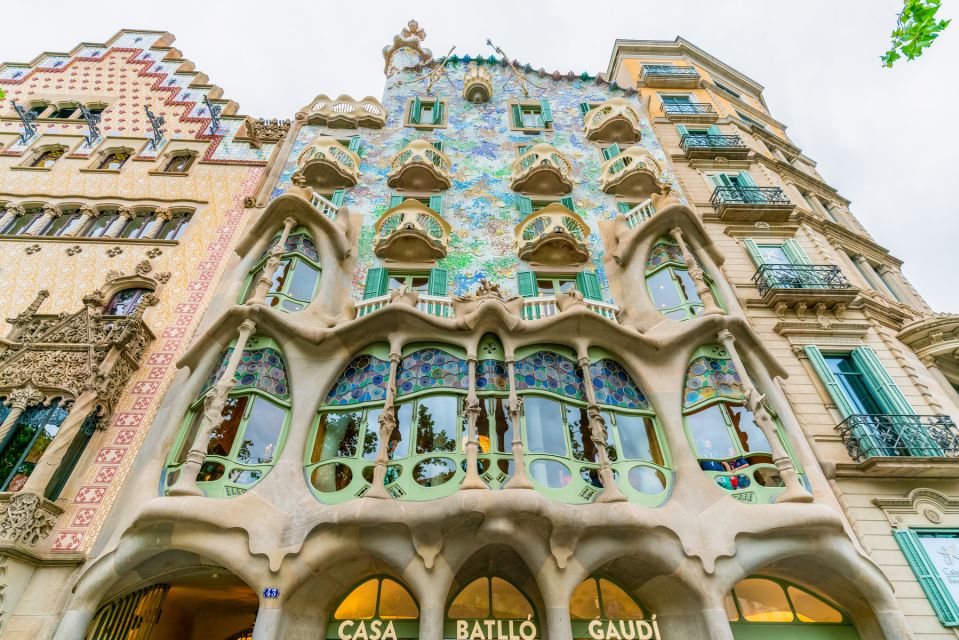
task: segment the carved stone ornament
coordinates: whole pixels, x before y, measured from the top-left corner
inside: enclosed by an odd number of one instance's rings
[[[73,256],[78,254],[82,252],[82,248],[78,245],[74,245],[68,248],[67,248],[65,252],[67,256]]]
[[[142,260],[137,264],[135,268],[135,272],[139,275],[144,275],[148,274],[154,269],[148,260]]]
[[[45,501],[41,497],[31,493],[14,493],[6,504],[0,504],[0,539],[5,539],[13,542],[30,546],[35,546],[50,534],[61,511],[58,507]]]
[[[148,258],[153,259],[158,257],[162,254],[162,250],[158,248],[153,248],[148,250],[146,254]]]
[[[410,20],[401,33],[394,36],[392,43],[383,49],[384,63],[384,75],[391,75],[393,56],[402,49],[412,50],[416,55],[420,64],[427,64],[433,60],[433,54],[429,49],[422,46],[422,42],[426,37],[426,32],[421,28],[416,20]]]
[[[117,257],[123,253],[123,249],[120,247],[114,247],[107,250],[106,254],[110,257]]]
[[[27,247],[26,247],[25,251],[27,255],[31,255],[40,251],[41,249],[40,245],[36,244],[34,244]]]
[[[158,282],[162,284],[166,284],[170,279],[172,274],[169,272],[162,272],[154,274],[154,279]]]

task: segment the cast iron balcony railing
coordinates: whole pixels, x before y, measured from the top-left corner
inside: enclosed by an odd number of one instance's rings
[[[699,73],[695,68],[690,66],[664,65],[649,65],[643,64],[641,75],[642,80],[646,81],[657,78],[681,76],[699,78]]]
[[[849,289],[853,287],[836,265],[796,265],[768,264],[760,267],[752,278],[761,296],[765,296],[771,289],[821,289],[844,290]]]
[[[835,428],[839,434],[851,458],[858,463],[872,457],[939,457],[952,458],[959,457],[959,431],[950,416],[940,415],[923,416],[917,415],[890,415],[858,414],[850,416]]]
[[[714,135],[686,134],[681,137],[680,146],[684,153],[694,149],[748,149],[738,135]]]
[[[778,187],[754,187],[722,186],[715,189],[710,201],[715,206],[723,204],[743,204],[766,205],[787,205],[791,204],[783,190]]]
[[[663,112],[668,115],[715,115],[716,112],[712,104],[708,103],[663,103]]]

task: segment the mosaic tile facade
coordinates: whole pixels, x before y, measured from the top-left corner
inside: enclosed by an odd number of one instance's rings
[[[635,409],[648,410],[650,407],[645,395],[622,366],[614,360],[608,359],[603,359],[590,364],[589,371],[596,398],[598,404],[618,407],[626,409]]]
[[[541,351],[517,360],[514,366],[517,390],[539,390],[559,394],[572,399],[585,400],[586,396],[581,369],[574,361],[559,354],[547,351]]]
[[[400,362],[396,380],[397,396],[406,395],[435,388],[456,389],[466,390],[468,386],[468,369],[466,361],[439,349],[428,348],[418,350],[404,357]]]
[[[386,395],[386,386],[390,368],[390,363],[368,354],[364,354],[355,358],[345,369],[327,396],[324,404],[337,406],[370,402],[383,401]]]

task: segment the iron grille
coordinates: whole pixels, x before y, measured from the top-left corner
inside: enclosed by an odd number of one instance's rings
[[[699,76],[698,72],[694,67],[670,65],[643,65],[642,69],[643,76],[653,75],[662,76],[674,75],[681,76]]]
[[[892,415],[859,414],[850,416],[836,427],[851,458],[857,462],[873,457],[959,457],[959,430],[949,416],[941,415],[922,416],[918,415]]]
[[[746,148],[739,135],[710,135],[686,134],[681,137],[680,145],[682,150],[686,151],[690,149],[713,148],[720,148],[724,149],[733,148]]]
[[[769,264],[761,266],[753,276],[753,281],[759,292],[763,296],[772,289],[849,289],[853,287],[836,265],[795,265]]]
[[[763,206],[768,205],[789,205],[790,202],[783,190],[778,187],[755,187],[724,186],[715,188],[710,201],[715,207],[722,204],[751,204]]]
[[[678,115],[682,114],[689,115],[710,115],[716,113],[713,106],[708,103],[664,103],[663,108],[664,112],[669,115]]]

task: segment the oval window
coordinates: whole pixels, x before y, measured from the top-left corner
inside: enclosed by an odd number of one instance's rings
[[[765,487],[781,487],[786,486],[779,473],[775,468],[761,467],[754,472],[753,477],[758,484]]]
[[[351,483],[353,476],[352,470],[347,465],[340,463],[333,463],[319,466],[313,472],[311,480],[316,490],[322,493],[333,493],[344,489]]]
[[[629,484],[636,490],[642,493],[653,495],[661,493],[666,487],[666,478],[662,472],[653,468],[639,465],[630,469],[628,476]]]
[[[223,464],[213,461],[205,461],[202,465],[197,476],[197,481],[203,482],[210,481],[214,481],[219,479],[224,475],[225,469]]]
[[[418,463],[413,469],[414,478],[417,483],[425,487],[435,487],[443,485],[454,477],[456,470],[456,465],[451,459],[445,458],[428,458]]]
[[[403,467],[399,465],[387,465],[384,481],[385,486],[391,484],[399,479],[402,475]],[[363,479],[368,483],[372,484],[374,475],[375,465],[369,465],[364,468],[362,472]]]
[[[540,459],[532,462],[529,466],[530,474],[535,481],[547,487],[556,489],[563,488],[570,483],[572,476],[568,468],[563,464],[553,460]]]

